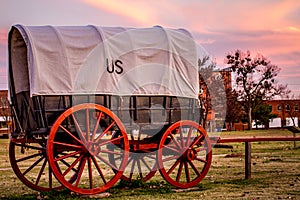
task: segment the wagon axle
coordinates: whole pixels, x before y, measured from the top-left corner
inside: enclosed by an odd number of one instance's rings
[[[181,161],[184,162],[192,161],[196,159],[197,155],[197,151],[194,149],[190,148],[186,150],[180,158]]]
[[[92,156],[92,155],[94,156],[99,154],[101,150],[101,145],[100,147],[97,143],[90,141],[86,143],[84,143],[83,148],[84,153],[88,156]]]

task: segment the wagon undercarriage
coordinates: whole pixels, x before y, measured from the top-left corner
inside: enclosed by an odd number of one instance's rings
[[[20,180],[33,189],[43,191],[62,188],[62,185],[75,192],[85,194],[92,194],[102,192],[113,186],[118,180],[131,181],[137,178],[146,181],[153,177],[158,170],[167,181],[176,187],[185,188],[191,187],[200,182],[208,171],[211,161],[211,146],[205,131],[195,122],[188,120],[182,120],[165,126],[154,135],[142,138],[133,131],[130,135],[120,120],[114,113],[105,107],[97,104],[88,103],[74,106],[62,113],[53,124],[48,135],[40,132],[31,132],[30,136],[22,136],[12,137],[10,145],[10,157],[13,168]],[[16,155],[21,156],[16,159]],[[152,128],[151,133],[155,132]]]

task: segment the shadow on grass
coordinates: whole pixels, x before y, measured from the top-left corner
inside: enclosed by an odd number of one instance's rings
[[[184,193],[196,191],[202,191],[210,189],[214,186],[210,184],[204,184],[200,183],[195,187],[191,189],[179,190],[173,187],[169,184],[164,181],[154,181],[144,182],[140,180],[135,180],[131,182],[121,181],[116,185],[107,191],[106,192],[110,194],[108,197],[104,197],[100,199],[109,199],[111,198],[118,199],[118,197],[129,197],[148,195],[154,196],[167,194],[184,192]],[[70,190],[64,189],[66,190],[55,191],[55,190],[48,192],[41,192],[35,195],[34,194],[22,195],[14,195],[0,198],[0,199],[17,200],[30,200],[37,199],[41,200],[46,199],[69,200],[80,199],[80,200],[85,199],[99,199],[91,197],[94,195],[79,195],[69,191]]]
[[[254,178],[256,179],[240,179],[226,180],[216,181],[212,184],[219,185],[235,185],[239,187],[242,186],[246,186],[257,185],[264,184],[264,180],[259,178]]]

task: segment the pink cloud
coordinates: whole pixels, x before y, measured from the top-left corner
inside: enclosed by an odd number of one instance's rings
[[[290,26],[296,21],[287,20],[290,13],[300,8],[300,1],[273,1],[273,2],[261,0],[261,1],[212,1],[195,1],[182,7],[182,14],[178,14],[184,16],[188,19],[194,19],[187,21],[189,27],[196,31],[211,30],[271,30]]]
[[[8,30],[2,29],[0,29],[0,43],[2,43],[6,42],[7,43],[8,34]]]
[[[144,25],[146,24],[150,24],[154,21],[152,12],[151,7],[145,5],[145,2],[141,1],[125,1],[109,0],[111,1],[103,0],[82,0],[83,2],[98,8],[103,9],[114,14],[127,17],[131,19],[132,20]]]
[[[6,65],[7,59],[7,50],[8,52],[7,45],[7,39],[4,40],[0,39],[0,67],[2,67]]]
[[[8,85],[8,80],[7,73],[8,75],[7,68],[8,67],[4,67],[0,66],[0,90],[3,89],[7,89]]]

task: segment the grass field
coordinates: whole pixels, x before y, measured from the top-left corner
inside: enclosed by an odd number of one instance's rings
[[[295,148],[293,142],[258,142],[252,143],[252,178],[249,180],[244,180],[244,143],[231,143],[234,149],[213,149],[213,161],[208,174],[200,184],[196,187],[185,190],[181,190],[175,189],[165,182],[158,172],[151,180],[145,183],[137,180],[129,185],[122,182],[118,183],[104,194],[92,196],[79,196],[67,190],[47,192],[40,193],[27,188],[15,175],[10,166],[8,155],[9,139],[0,139],[0,199],[96,199],[101,197],[104,199],[127,199],[143,200],[150,199],[300,199],[300,148]],[[263,136],[293,136],[290,132],[282,130],[270,130],[268,131],[223,132],[220,137]],[[300,141],[297,145],[300,147]]]

